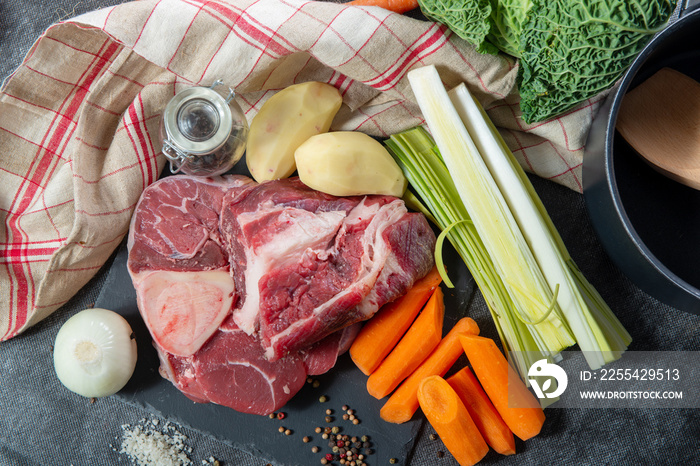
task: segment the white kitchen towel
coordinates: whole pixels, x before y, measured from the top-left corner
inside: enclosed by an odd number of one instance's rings
[[[519,117],[516,83],[517,64],[509,57],[481,55],[442,25],[392,13],[376,7],[358,7],[319,1],[279,0],[142,0],[95,11],[52,26],[40,37],[0,94],[0,209],[4,227],[0,233],[0,340],[11,338],[56,310],[76,293],[103,265],[127,232],[130,216],[143,189],[157,178],[164,164],[158,133],[161,112],[169,99],[185,86],[210,84],[218,79],[237,90],[237,99],[250,121],[267,97],[290,84],[312,80],[330,83],[341,91],[345,103],[331,129],[358,130],[381,138],[423,122],[405,77],[409,69],[435,63],[447,88],[464,81],[486,109],[520,162],[529,171],[580,192],[584,140],[602,97],[583,102],[579,107],[551,121],[527,126]]]

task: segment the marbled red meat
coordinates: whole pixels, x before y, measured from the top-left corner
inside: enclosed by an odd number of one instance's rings
[[[408,214],[403,201],[389,196],[378,196],[339,198],[315,191],[294,178],[260,185],[252,189],[230,191],[224,196],[221,217],[221,232],[231,251],[231,263],[235,270],[236,289],[246,289],[239,295],[232,315],[238,326],[249,334],[258,331],[269,359],[274,360],[288,353],[302,349],[335,331],[355,322],[366,320],[383,304],[403,294],[416,278],[425,275],[432,265],[433,233],[422,214]]]
[[[161,355],[161,373],[174,383],[181,391],[195,401],[207,401],[231,407],[240,412],[263,414],[271,413],[287,403],[304,385],[307,374],[303,357],[299,355],[290,355],[275,362],[266,361],[258,339],[236,328],[234,323],[225,329],[219,329],[195,356],[181,357],[170,354],[162,348],[158,348]]]
[[[308,348],[299,351],[304,363],[306,369],[307,375],[317,375],[324,374],[334,366],[338,356],[343,354],[349,350],[350,346],[361,329],[362,324],[358,322],[334,333],[313,344]]]
[[[145,190],[134,214],[129,239],[129,270],[136,289],[139,308],[152,335],[161,360],[161,373],[193,400],[220,403],[240,411],[265,414],[281,407],[299,390],[307,374],[320,374],[331,368],[358,328],[355,324],[372,316],[381,305],[398,297],[431,269],[434,234],[421,214],[408,213],[402,201],[390,196],[333,197],[308,188],[296,178],[259,184],[240,176],[205,178],[174,176],[158,181]]]

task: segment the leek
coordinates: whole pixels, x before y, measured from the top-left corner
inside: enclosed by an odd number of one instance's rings
[[[511,361],[526,382],[527,369],[535,362],[543,358],[554,360],[557,353],[537,344],[544,338],[532,336],[540,329],[535,325],[528,325],[517,316],[514,303],[506,291],[505,286],[482,242],[465,207],[460,198],[454,183],[430,135],[421,126],[391,136],[385,143],[404,173],[411,187],[421,198],[422,202],[409,190],[403,197],[414,210],[431,213],[429,218],[443,231],[439,237],[448,239],[469,269],[487,304],[504,347]],[[441,251],[438,245],[435,252],[437,264],[441,263]],[[449,286],[449,276],[444,283]]]
[[[594,369],[618,358],[632,339],[606,304],[580,272],[571,258],[559,234],[525,173],[480,105],[463,84],[449,92],[452,102],[466,127],[505,198],[532,250],[550,287],[559,286],[558,302],[589,365]],[[609,324],[612,331],[606,332],[602,329]]]
[[[549,309],[553,299],[553,295],[504,197],[480,155],[474,142],[461,120],[441,82],[435,67],[424,67],[409,72],[408,78],[424,117],[433,135],[445,164],[454,181],[457,192],[469,213],[476,231],[493,262],[496,273],[501,276],[505,290],[515,306],[515,315],[526,321],[536,321]],[[558,352],[575,342],[555,303],[555,311],[539,325],[533,335],[540,346]]]
[[[561,350],[578,342],[591,368],[596,368],[619,357],[632,339],[600,296],[575,265],[544,207],[526,175],[483,110],[462,84],[448,95],[433,65],[410,71],[408,78],[436,146],[424,130],[414,129],[391,137],[386,144],[399,163],[411,185],[426,204],[426,208],[465,262],[486,300],[506,351],[524,380],[531,363],[542,358],[555,359]]]

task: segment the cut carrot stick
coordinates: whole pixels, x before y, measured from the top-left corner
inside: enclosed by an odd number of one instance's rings
[[[487,444],[497,452],[503,455],[511,455],[515,453],[515,445],[513,433],[503,420],[472,372],[469,367],[465,367],[447,379],[447,381],[461,399]]]
[[[419,406],[417,395],[418,387],[423,378],[433,375],[444,376],[463,352],[459,338],[461,334],[472,335],[478,335],[479,329],[475,321],[467,316],[459,320],[428,357],[395,391],[380,410],[380,417],[390,423],[401,423],[409,421]]]
[[[401,14],[412,10],[419,7],[418,0],[352,0],[347,4],[359,6],[376,6],[381,7],[387,10]]]
[[[522,440],[526,440],[535,436],[540,432],[545,418],[543,411],[534,395],[530,392],[514,370],[507,361],[492,339],[470,335],[460,336],[460,340],[474,372],[486,393],[506,424],[516,436]]]
[[[369,394],[379,399],[388,395],[426,359],[439,343],[442,337],[443,318],[445,309],[442,289],[437,287],[423,310],[397,345],[374,372],[368,377],[367,386]]]
[[[409,289],[405,295],[393,302],[386,304],[371,319],[367,321],[354,341],[350,349],[350,355],[355,364],[364,374],[369,375],[376,370],[384,359],[391,351],[402,337],[442,280],[436,266],[426,276],[419,280]]]
[[[440,437],[443,443],[453,456],[460,466],[471,466],[479,462],[488,452],[489,448],[460,398],[446,381],[438,375],[423,378],[419,386],[417,394],[420,406],[427,419]]]

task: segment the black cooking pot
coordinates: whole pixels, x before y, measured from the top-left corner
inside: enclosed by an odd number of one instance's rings
[[[603,245],[614,262],[639,288],[661,301],[682,310],[700,315],[700,191],[682,185],[663,176],[649,166],[626,142],[615,130],[616,122],[621,102],[625,94],[663,67],[673,68],[700,82],[700,0],[688,0],[682,7],[680,17],[650,41],[635,60],[626,74],[610,94],[594,121],[587,140],[583,165],[584,198],[594,227]]]

